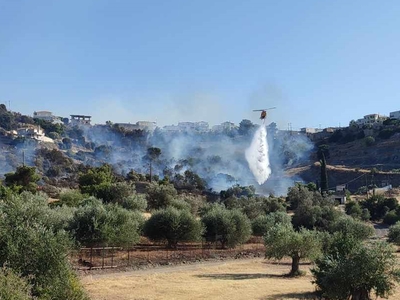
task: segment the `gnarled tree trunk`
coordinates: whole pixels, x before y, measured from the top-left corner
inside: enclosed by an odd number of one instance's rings
[[[300,263],[300,256],[297,254],[296,254],[292,256],[292,266],[291,270],[289,274],[289,276],[298,276],[300,273],[299,267]]]
[[[368,291],[364,289],[358,289],[352,292],[351,300],[369,300],[371,299]]]

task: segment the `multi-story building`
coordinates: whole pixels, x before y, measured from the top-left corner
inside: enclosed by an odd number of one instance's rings
[[[392,119],[396,119],[400,120],[400,111],[393,111],[395,112],[390,112],[390,118]]]
[[[225,132],[229,132],[235,129],[237,129],[237,127],[234,123],[230,122],[225,122],[218,125],[216,125],[212,127],[212,131],[215,132],[220,132],[218,133]]]
[[[49,122],[53,122],[56,118],[52,113],[53,112],[47,111],[35,111],[33,114],[33,118],[38,119],[44,120]]]
[[[90,125],[91,123],[91,116],[79,115],[71,115],[71,125]]]
[[[178,125],[181,131],[186,132],[205,132],[209,131],[209,124],[206,122],[202,121],[200,122],[179,122]]]
[[[361,119],[359,119],[354,123],[358,126],[361,127],[365,125],[377,125],[382,124],[386,119],[387,121],[388,117],[383,115],[377,114],[370,114],[365,116]],[[349,124],[352,125],[352,123]]]
[[[301,132],[303,133],[310,134],[314,134],[320,132],[322,132],[322,129],[315,128],[311,128],[305,127],[306,128],[301,128]]]

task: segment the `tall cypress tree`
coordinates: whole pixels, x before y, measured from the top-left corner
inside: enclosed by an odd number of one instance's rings
[[[328,178],[326,164],[326,160],[325,155],[321,150],[321,157],[320,161],[321,165],[321,180],[320,184],[321,188],[321,194],[324,195],[324,193],[328,193],[329,187],[328,182]]]

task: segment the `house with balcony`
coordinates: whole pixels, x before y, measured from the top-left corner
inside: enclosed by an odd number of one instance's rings
[[[377,114],[368,114],[370,115],[366,115],[362,118],[355,121],[355,124],[352,122],[350,122],[350,126],[355,126],[353,125],[359,126],[357,127],[370,126],[377,126],[382,125],[384,121],[388,119],[388,117],[383,115]]]
[[[30,126],[25,126],[17,129],[16,132],[16,136],[19,137],[25,138],[34,139],[38,141],[47,142],[53,143],[54,141],[50,138],[45,136],[43,129],[39,127],[41,126],[28,125]]]
[[[71,116],[71,120],[70,124],[73,126],[78,125],[91,125],[91,116],[81,115],[69,115]]]
[[[205,132],[209,131],[209,124],[206,122],[202,121],[200,122],[180,122],[179,121],[178,126],[182,132]]]

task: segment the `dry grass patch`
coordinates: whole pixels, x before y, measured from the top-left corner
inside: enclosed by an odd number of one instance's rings
[[[275,264],[267,263],[261,259],[206,263],[194,265],[160,268],[152,270],[84,277],[82,280],[85,287],[94,300],[117,300],[178,299],[266,299],[276,300],[281,299],[314,299],[310,294],[315,290],[311,282],[312,278],[309,271],[305,277],[291,279],[282,276],[290,271],[290,266],[285,264]]]

